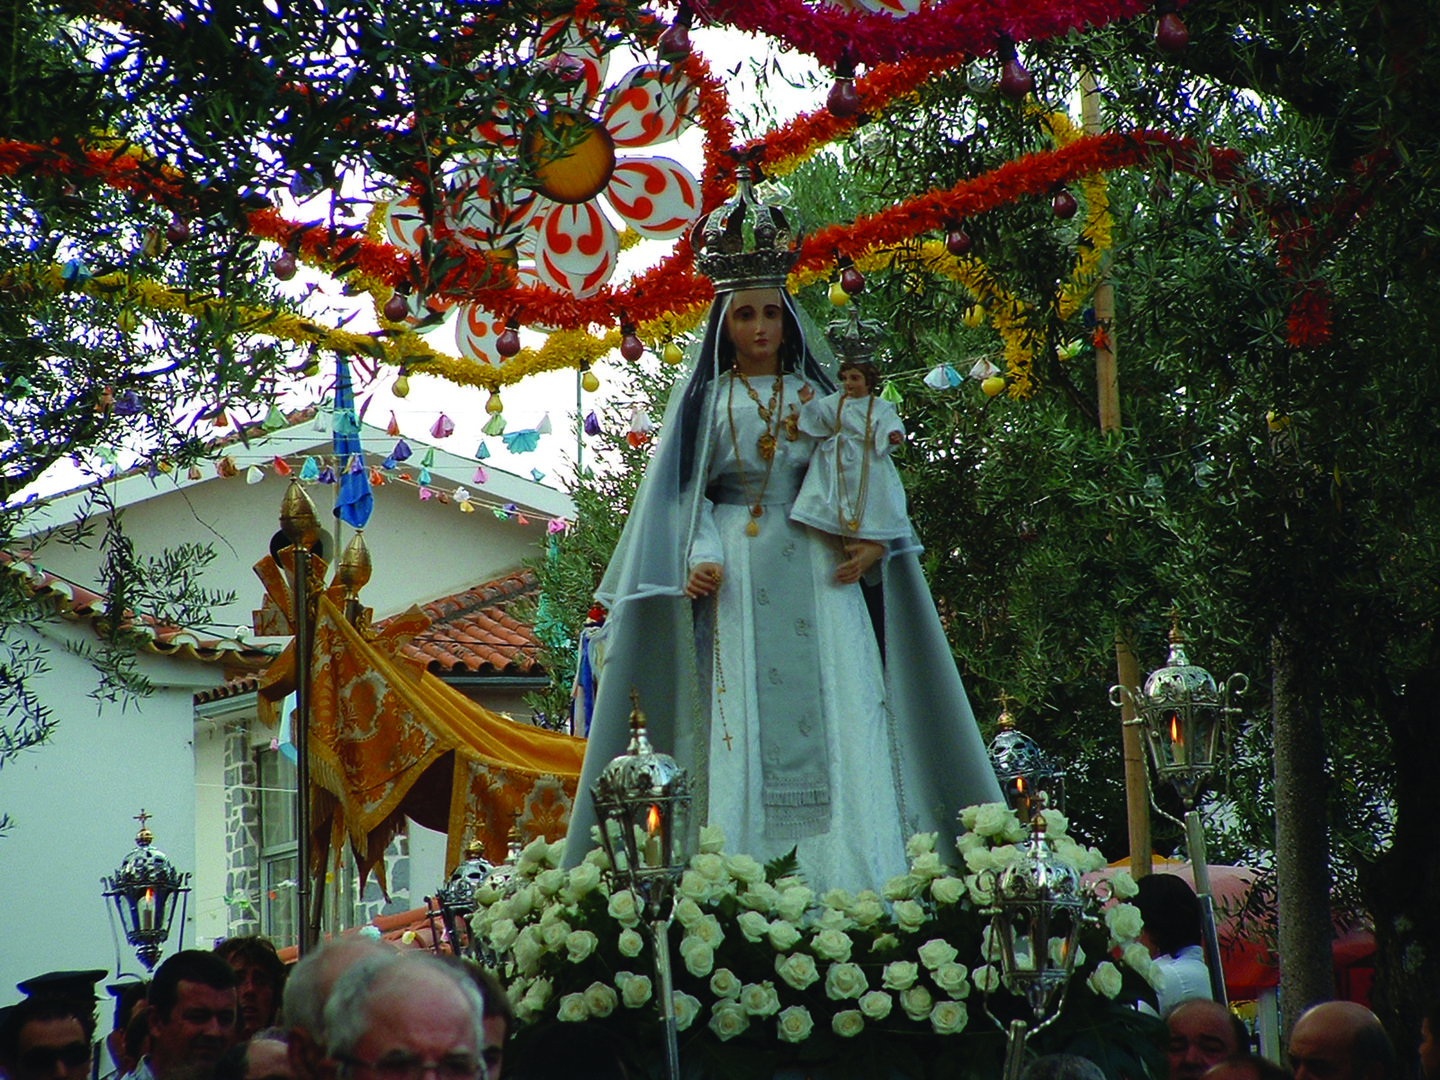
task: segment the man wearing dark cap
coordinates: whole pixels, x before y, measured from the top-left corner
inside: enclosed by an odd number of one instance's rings
[[[0,1069],[9,1080],[86,1080],[90,1071],[95,1023],[93,995],[88,1002],[47,993],[35,994],[0,1012]]]
[[[133,1073],[137,1080],[191,1080],[208,1077],[221,1057],[238,1039],[238,1008],[235,973],[224,959],[208,951],[186,950],[174,954],[157,968],[149,989],[150,1052]]]
[[[107,973],[103,970],[65,970],[45,973],[17,983],[17,989],[27,996],[41,996],[69,998],[81,1003],[89,1002],[93,1004],[97,997],[95,986]]]

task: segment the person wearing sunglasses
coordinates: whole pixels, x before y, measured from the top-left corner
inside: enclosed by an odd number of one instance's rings
[[[73,998],[44,995],[30,996],[5,1011],[0,1023],[0,1070],[8,1080],[86,1080],[90,1073],[95,1020],[93,1001],[87,1006]]]

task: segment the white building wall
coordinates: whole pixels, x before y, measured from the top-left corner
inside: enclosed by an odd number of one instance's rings
[[[193,696],[202,680],[219,680],[219,669],[142,654],[140,669],[157,684],[155,693],[124,708],[107,705],[102,715],[87,694],[96,686],[96,674],[85,661],[64,651],[58,642],[48,638],[50,671],[32,684],[59,723],[49,743],[6,764],[0,772],[0,807],[14,818],[13,828],[0,841],[0,926],[5,927],[0,952],[0,1004],[14,1000],[13,984],[36,974],[61,969],[106,969],[115,976],[116,950],[100,878],[112,874],[133,847],[139,824],[133,816],[145,809],[158,847],[183,871],[195,870],[195,769]],[[132,949],[121,941],[121,970],[142,971]],[[197,940],[193,904],[184,937],[187,948]],[[53,629],[57,635],[91,632],[63,624]],[[178,917],[165,955],[175,948],[181,924]]]

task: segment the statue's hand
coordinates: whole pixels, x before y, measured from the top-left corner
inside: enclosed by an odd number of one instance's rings
[[[874,541],[858,539],[845,542],[846,559],[837,568],[835,577],[837,582],[845,584],[858,582],[864,575],[884,554],[884,545]]]
[[[718,590],[723,582],[723,568],[721,564],[712,562],[698,563],[691,571],[685,589],[685,594],[693,599],[711,595]]]

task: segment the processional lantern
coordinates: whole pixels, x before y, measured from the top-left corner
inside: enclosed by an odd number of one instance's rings
[[[1009,708],[1010,696],[1002,693],[1001,698],[1002,711],[996,721],[997,731],[988,748],[987,753],[997,779],[1010,807],[1022,822],[1028,823],[1036,813],[1048,806],[1064,812],[1064,770],[1035,740],[1020,730]]]
[[[691,802],[691,778],[672,756],[655,751],[649,741],[637,695],[632,692],[631,735],[627,750],[604,767],[593,788],[592,795],[600,825],[601,840],[611,865],[611,875],[617,884],[632,889],[650,921],[667,916],[677,882],[689,862],[685,847]]]
[[[1091,896],[1084,890],[1079,870],[1057,855],[1052,841],[1047,836],[1044,815],[1037,812],[1030,820],[1030,835],[1019,847],[1019,857],[1002,871],[990,871],[992,896],[987,959],[999,961],[1001,982],[1009,992],[1027,1001],[1032,1021],[1016,1018],[1010,1022],[1004,1080],[1017,1080],[1022,1068],[1026,1035],[1042,1029],[1059,1016],[1074,969],[1081,931],[1090,915]]]
[[[1144,733],[1157,779],[1172,784],[1187,811],[1195,807],[1200,790],[1215,768],[1221,752],[1221,738],[1227,715],[1239,711],[1230,702],[1248,687],[1248,678],[1242,674],[1232,674],[1221,687],[1205,669],[1190,663],[1177,616],[1173,612],[1167,663],[1148,674],[1142,693],[1136,694],[1129,686],[1112,687],[1111,700],[1118,707],[1128,697]]]
[[[103,896],[111,899],[119,916],[126,939],[147,971],[153,970],[169,935],[178,901],[189,893],[190,873],[181,873],[164,853],[153,846],[154,834],[145,826],[150,816],[143,809],[137,817],[141,824],[135,840],[136,846],[123,860],[113,875],[102,878]]]
[[[1210,887],[1203,824],[1197,804],[1201,790],[1216,767],[1221,751],[1221,740],[1228,716],[1240,710],[1230,702],[1248,687],[1248,678],[1239,672],[1231,675],[1221,687],[1205,669],[1189,663],[1177,613],[1172,610],[1167,664],[1150,673],[1140,694],[1123,685],[1112,687],[1111,702],[1118,706],[1128,699],[1145,736],[1157,779],[1172,784],[1185,809],[1185,828],[1196,894],[1201,904],[1201,930],[1213,999],[1223,1004],[1228,1000]]]
[[[673,998],[673,980],[668,931],[673,912],[675,889],[690,859],[685,849],[692,798],[690,775],[669,755],[655,751],[649,742],[636,691],[632,690],[631,734],[627,751],[607,764],[591,789],[603,846],[610,863],[609,871],[614,887],[630,889],[642,909],[654,950],[660,1014],[665,1040],[667,1078],[679,1080],[678,1037]]]
[[[435,896],[452,952],[459,954],[461,950],[459,929],[477,909],[476,891],[496,868],[482,857],[482,846],[478,840],[471,840],[466,846],[463,859],[454,869]],[[473,951],[474,935],[470,933],[467,951]]]

